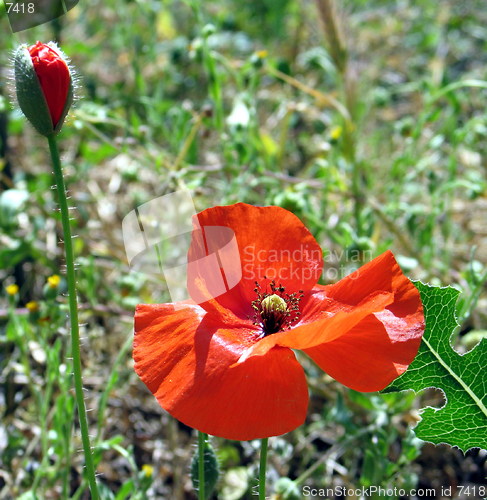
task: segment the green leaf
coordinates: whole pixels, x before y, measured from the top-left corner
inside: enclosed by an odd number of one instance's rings
[[[301,492],[299,486],[295,482],[290,479],[286,477],[281,477],[276,483],[275,488],[276,500],[297,500],[301,499]]]
[[[449,287],[445,288],[433,287],[417,282],[424,308],[426,329],[417,356],[407,371],[383,391],[387,392],[413,389],[416,393],[430,387],[441,389],[445,397],[445,405],[439,409],[428,407],[421,412],[422,419],[413,430],[420,439],[437,444],[446,443],[452,446],[456,446],[464,451],[476,447],[487,449],[487,387],[486,368],[487,340],[483,339],[474,349],[460,356],[450,345],[450,338],[457,325],[455,314],[455,305],[460,291]]]
[[[249,473],[246,467],[241,466],[232,468],[226,472],[223,481],[221,496],[222,500],[239,500],[244,497],[249,490],[249,484],[250,480]]]
[[[115,495],[115,500],[125,500],[130,497],[131,494],[137,491],[136,485],[132,479],[126,481],[117,492],[116,497]]]

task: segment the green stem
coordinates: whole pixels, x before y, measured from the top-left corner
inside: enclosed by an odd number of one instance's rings
[[[198,486],[198,500],[205,500],[205,447],[207,435],[199,431],[198,432]]]
[[[261,440],[260,466],[259,475],[259,500],[265,500],[266,496],[266,467],[267,459],[268,441],[268,437]]]
[[[49,136],[48,139],[60,206],[66,263],[66,270],[68,289],[72,350],[73,366],[75,390],[85,462],[86,471],[90,487],[92,500],[100,500],[97,486],[88,430],[88,425],[84,400],[81,366],[78,313],[73,249],[69,218],[69,212],[61,164],[55,136]]]
[[[221,84],[215,58],[208,44],[207,37],[203,35],[203,55],[209,82],[209,92],[213,101],[215,109],[214,117],[216,128],[221,131],[223,127],[224,119],[223,98]]]

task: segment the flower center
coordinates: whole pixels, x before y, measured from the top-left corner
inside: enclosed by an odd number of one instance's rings
[[[258,281],[254,290],[257,295],[257,299],[252,302],[252,307],[255,311],[253,325],[261,325],[263,330],[263,337],[290,328],[299,318],[300,314],[299,307],[299,303],[303,297],[303,290],[290,294],[286,293],[285,287],[281,285],[277,286],[274,280],[269,283],[271,292],[262,292]]]

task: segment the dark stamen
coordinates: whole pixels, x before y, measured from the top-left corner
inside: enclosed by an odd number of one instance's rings
[[[286,293],[285,288],[282,284],[277,285],[273,279],[269,284],[270,292],[266,291],[262,293],[260,284],[256,281],[254,291],[258,298],[252,302],[252,307],[255,311],[253,325],[262,325],[263,337],[286,329],[290,329],[293,324],[298,321],[300,315],[299,304],[304,295],[304,291],[300,290],[291,294]]]

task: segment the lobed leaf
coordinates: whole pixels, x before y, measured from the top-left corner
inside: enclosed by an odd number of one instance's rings
[[[450,346],[450,338],[457,325],[455,314],[455,305],[460,291],[450,287],[442,288],[429,286],[417,281],[415,284],[420,292],[424,308],[426,329],[417,356],[406,372],[383,391],[389,392],[413,389],[416,393],[431,387],[441,389],[445,398],[445,404],[440,408],[426,407],[421,413],[421,420],[414,430],[418,438],[437,444],[444,443],[458,447],[464,451],[476,447],[487,449],[487,372],[486,368],[487,340],[483,338],[480,343],[467,353],[461,355]]]

